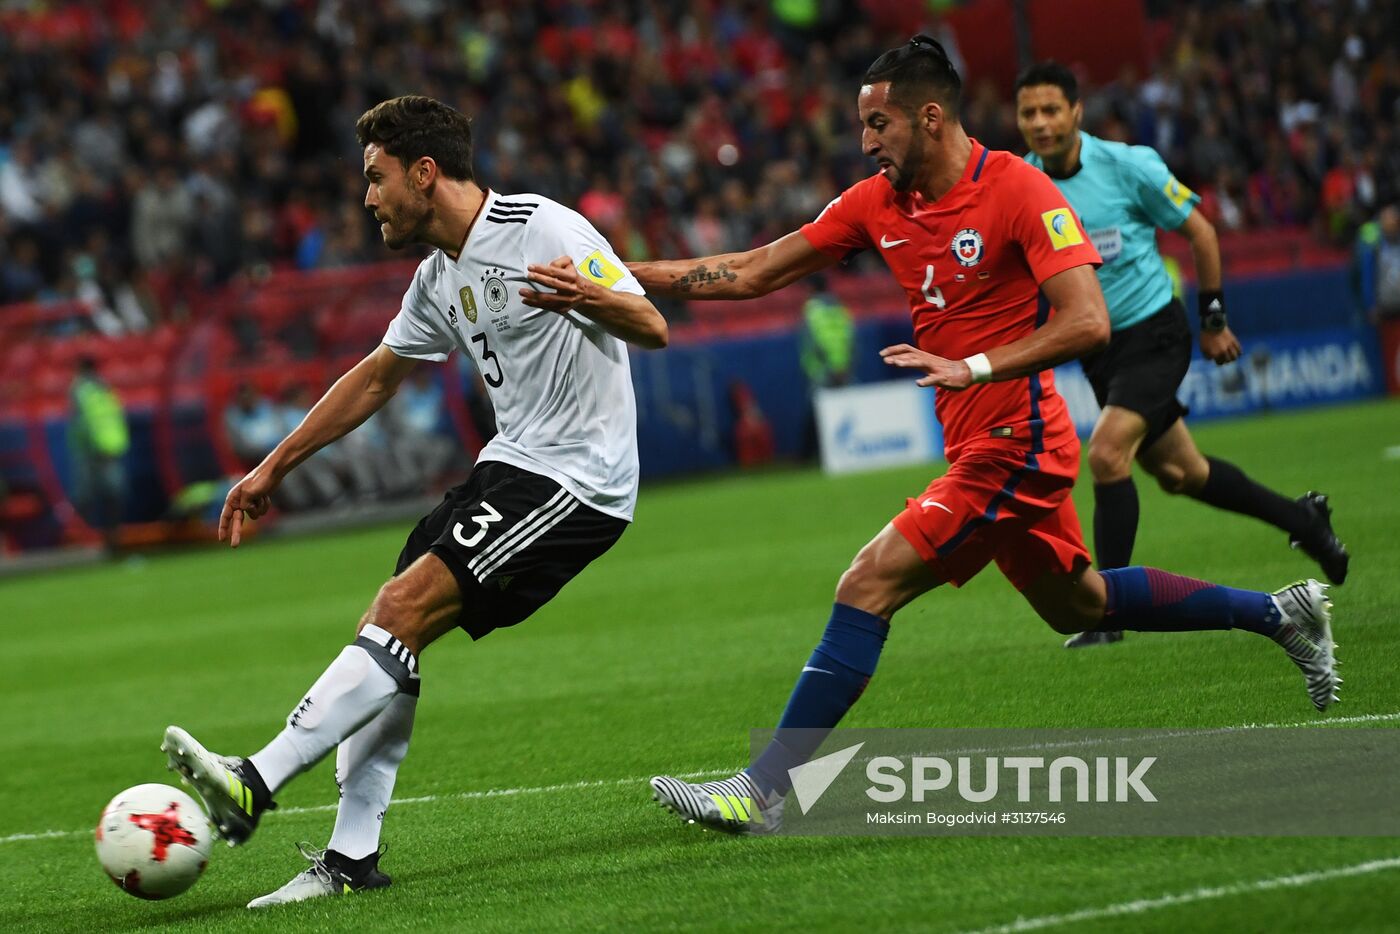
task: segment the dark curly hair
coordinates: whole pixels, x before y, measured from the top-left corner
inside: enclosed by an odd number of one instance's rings
[[[445,177],[468,182],[473,179],[471,160],[472,149],[470,120],[463,114],[447,105],[427,96],[405,95],[381,102],[362,114],[356,124],[357,139],[362,148],[371,143],[379,144],[387,154],[397,157],[406,170],[415,161],[425,156],[433,159]]]

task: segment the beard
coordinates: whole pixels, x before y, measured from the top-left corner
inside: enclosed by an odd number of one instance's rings
[[[433,212],[430,202],[426,199],[405,205],[398,211],[387,215],[381,227],[381,232],[385,245],[394,250],[399,250],[411,243],[417,242],[419,236],[431,220]]]
[[[904,193],[910,190],[924,163],[924,139],[916,134],[911,141],[902,161],[898,163],[891,163],[891,176],[890,181],[893,189],[899,193]]]

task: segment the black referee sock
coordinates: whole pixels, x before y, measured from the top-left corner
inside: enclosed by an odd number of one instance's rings
[[[1130,563],[1139,519],[1139,499],[1133,479],[1129,477],[1122,480],[1094,486],[1095,506],[1093,521],[1096,553],[1099,569],[1127,567]]]
[[[1201,489],[1193,495],[1197,499],[1214,507],[1255,517],[1288,533],[1295,538],[1301,538],[1310,526],[1313,517],[1302,505],[1271,490],[1250,479],[1234,464],[1212,457],[1206,457],[1210,470],[1207,478]]]

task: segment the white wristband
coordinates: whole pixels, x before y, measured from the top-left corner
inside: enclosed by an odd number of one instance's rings
[[[985,353],[980,353],[967,357],[963,361],[970,369],[973,384],[991,381],[993,373],[990,363]]]

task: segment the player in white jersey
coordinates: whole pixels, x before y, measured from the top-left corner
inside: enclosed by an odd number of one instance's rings
[[[526,618],[618,539],[633,515],[638,477],[635,406],[625,342],[656,349],[667,343],[667,325],[604,238],[579,214],[540,195],[503,196],[475,184],[471,168],[470,123],[464,115],[431,98],[412,96],[385,101],[365,113],[356,124],[369,188],[365,200],[390,248],[421,242],[437,248],[421,263],[381,346],[338,380],[292,433],[227,495],[218,533],[237,548],[244,520],[263,516],[280,479],[314,452],[352,430],[385,404],[418,360],[443,361],[455,348],[473,356],[490,393],[500,432],[481,452],[470,477],[415,527],[399,557],[394,577],[382,586],[347,646],[290,713],[283,731],[247,759],[212,755],[180,727],[168,727],[161,749],[203,798],[220,833],[232,846],[247,840],[278,789],[337,747],[336,778],[341,794],[334,831],[326,849],[302,849],[312,865],[278,890],[249,904],[257,907],[385,887],[390,879],[378,870],[380,827],[411,732],[419,687],[418,658],[425,647],[457,626],[476,638]]]
[[[608,515],[631,519],[638,473],[635,437],[635,406],[625,344],[578,311],[564,311],[566,321],[538,327],[556,314],[524,305],[515,295],[527,282],[527,268],[568,254],[563,268],[618,292],[641,295],[642,288],[613,254],[607,242],[581,215],[537,194],[502,196],[487,189],[478,219],[460,256],[454,260],[438,249],[422,262],[383,343],[400,357],[442,361],[454,348],[473,356],[486,386],[498,421],[498,432],[481,453],[480,460],[499,461],[551,478],[581,501]]]

